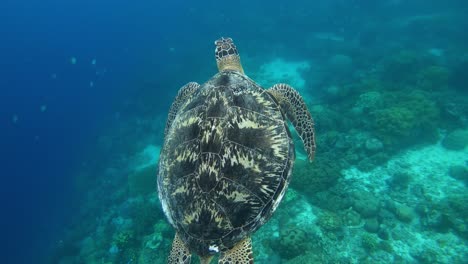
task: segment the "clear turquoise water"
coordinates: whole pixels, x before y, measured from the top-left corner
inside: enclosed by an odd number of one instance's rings
[[[189,81],[204,82],[217,72],[213,52],[213,41],[221,36],[233,37],[238,47],[246,74],[266,88],[275,83],[284,82],[291,84],[303,95],[315,120],[317,133],[317,155],[313,164],[304,164],[302,145],[296,141],[298,157],[288,193],[272,219],[253,236],[255,263],[463,263],[468,259],[467,234],[467,137],[468,38],[466,34],[468,5],[463,1],[298,1],[259,3],[240,1],[229,3],[214,1],[157,3],[153,1],[70,1],[49,1],[8,2],[2,4],[4,13],[0,18],[1,88],[0,105],[2,170],[1,199],[3,206],[1,251],[3,263],[164,263],[174,234],[164,217],[156,193],[156,163],[169,107],[179,88]]]

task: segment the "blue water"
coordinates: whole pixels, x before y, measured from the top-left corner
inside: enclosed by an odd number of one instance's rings
[[[447,57],[440,64],[454,72],[459,59],[467,56],[466,20],[460,19],[460,14],[468,10],[466,1],[368,1],[364,0],[342,1],[217,1],[143,1],[103,0],[60,1],[46,0],[15,1],[7,0],[0,4],[0,148],[1,157],[0,189],[1,205],[0,224],[1,230],[0,263],[45,263],[74,228],[82,212],[88,209],[86,189],[99,190],[97,182],[105,168],[123,165],[116,161],[119,155],[130,155],[128,151],[150,142],[140,140],[142,135],[150,134],[150,125],[139,128],[128,125],[122,129],[121,124],[135,124],[152,116],[165,116],[178,88],[189,81],[204,82],[217,71],[213,55],[213,41],[221,36],[229,36],[235,40],[241,52],[248,54],[244,68],[252,74],[265,62],[277,56],[295,61],[308,60],[315,61],[333,55],[334,48],[353,57],[353,73],[338,81],[323,78],[319,81],[305,78],[307,82],[323,85],[359,82],[363,69],[373,72],[372,67],[391,55],[394,50],[402,47],[418,50],[441,49],[446,51]],[[441,13],[447,17],[427,25],[424,19],[405,33],[405,39],[401,39],[398,30],[380,29],[384,22],[398,17],[403,21],[408,18],[429,13]],[[312,34],[332,32],[345,40],[339,48],[317,46],[309,39]],[[102,136],[110,136],[111,145],[119,145],[121,153],[108,153],[96,150]],[[441,130],[466,129],[466,123],[455,121],[453,125],[441,125]],[[147,137],[156,145],[163,143],[160,129]],[[87,188],[78,188],[82,171],[93,172],[85,181]],[[311,101],[318,102],[325,92],[314,86]],[[109,196],[125,184],[121,182],[101,194],[103,198]],[[466,96],[466,87],[450,88],[460,93],[459,99]],[[110,200],[105,206],[121,206],[122,201]],[[460,78],[455,83],[460,86],[467,84],[466,79]],[[108,251],[110,242],[97,250]],[[131,131],[119,134],[118,129]],[[91,234],[81,234],[80,240]],[[333,104],[335,99],[324,97]],[[92,224],[94,215],[87,218]]]
[[[92,145],[106,119],[112,112],[112,104],[130,88],[123,85],[135,72],[136,56],[135,51],[150,42],[155,42],[158,36],[134,29],[146,18],[137,14],[131,15],[134,25],[130,25],[125,18],[132,9],[139,13],[145,9],[114,1],[103,2],[85,1],[66,2],[55,1],[9,1],[2,3],[2,14],[0,30],[2,36],[1,47],[1,108],[2,183],[1,187],[2,209],[2,263],[37,263],[37,258],[47,251],[60,230],[79,208],[74,187],[74,170],[81,165],[84,149]],[[75,66],[70,63],[71,57],[78,58]],[[16,124],[12,120],[14,116],[18,117]],[[45,111],[41,112],[41,106],[46,106]],[[90,82],[94,82],[94,87],[90,87]],[[92,65],[93,58],[97,64]]]

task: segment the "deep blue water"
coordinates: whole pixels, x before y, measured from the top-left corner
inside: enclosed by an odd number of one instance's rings
[[[2,263],[35,263],[37,257],[48,250],[56,235],[79,207],[75,201],[74,168],[80,167],[83,151],[92,141],[111,112],[111,105],[129,88],[124,85],[136,70],[137,50],[160,37],[141,29],[150,13],[148,9],[132,5],[124,1],[22,1],[8,1],[2,3],[1,42],[0,84],[1,90],[0,103],[2,170],[1,198],[2,208],[1,226],[2,230]],[[77,61],[75,65],[70,64],[71,57],[76,57]],[[17,123],[11,121],[14,116],[18,117]],[[41,106],[46,106],[45,112],[40,110]],[[97,64],[92,65],[93,58]],[[90,87],[91,80],[95,86]]]
[[[150,96],[144,101],[164,113],[180,85],[192,80],[201,82],[215,72],[215,63],[211,56],[213,40],[221,36],[231,36],[242,44],[252,58],[257,59],[272,52],[278,52],[293,58],[313,55],[305,49],[304,36],[310,32],[338,32],[350,37],[365,21],[363,17],[388,19],[394,15],[461,6],[464,1],[414,1],[406,5],[390,5],[385,9],[374,1],[253,1],[222,2],[218,1],[125,1],[121,0],[83,1],[19,1],[5,0],[0,5],[0,150],[1,156],[0,193],[1,263],[36,263],[37,259],[46,255],[79,210],[81,198],[87,194],[77,192],[75,186],[77,170],[83,166],[98,137],[112,124],[117,122],[115,113],[122,114],[120,106],[141,90]],[[435,41],[443,46],[448,40]],[[272,48],[269,43],[281,43]],[[76,64],[71,63],[72,58],[76,58]],[[286,46],[298,48],[281,49]]]

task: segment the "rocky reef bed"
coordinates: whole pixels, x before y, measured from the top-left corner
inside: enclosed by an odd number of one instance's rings
[[[387,55],[373,63],[380,50],[369,50],[366,57],[353,48],[352,44],[344,48],[343,39],[325,38],[338,44],[312,62],[277,58],[266,63],[250,76],[266,85],[278,82],[293,82],[304,96],[316,121],[318,150],[315,161],[311,164],[305,161],[300,141],[297,137],[297,158],[293,178],[286,196],[272,219],[253,236],[255,260],[259,263],[464,263],[468,258],[468,135],[468,98],[465,85],[468,81],[465,66],[468,60],[462,56],[449,55],[461,53],[456,48],[445,52],[435,49],[410,49],[387,47]],[[78,263],[165,263],[175,233],[164,218],[156,192],[156,161],[162,136],[166,112],[155,115],[140,114],[119,120],[119,127],[97,141],[99,150],[93,157],[106,156],[107,160],[100,159],[97,166],[88,165],[80,174],[78,185],[86,195],[74,222],[66,231],[51,257],[53,263],[67,264]],[[140,106],[147,114],[153,110]],[[316,65],[323,65],[318,74]]]
[[[467,159],[466,150],[448,151],[439,143],[423,147],[416,147],[394,156],[384,164],[364,173],[354,166],[338,171],[340,176],[334,181],[324,178],[316,178],[318,173],[313,164],[299,161],[288,192],[273,218],[253,236],[254,250],[258,263],[446,263],[462,263],[468,253],[467,245],[468,231],[467,221],[468,215],[467,209],[468,199],[464,179],[454,178],[450,173],[453,166],[466,166]],[[174,232],[163,217],[156,194],[153,192],[124,199],[103,211],[93,219],[87,219],[80,228],[87,228],[86,236],[81,232],[70,230],[70,235],[78,240],[73,241],[65,240],[61,246],[61,258],[59,263],[124,263],[163,263],[169,251]],[[295,186],[304,186],[304,176],[312,180],[310,188],[323,184],[313,192],[296,190]],[[147,182],[137,180],[141,185]]]

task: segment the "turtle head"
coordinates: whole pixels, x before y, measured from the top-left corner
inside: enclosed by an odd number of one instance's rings
[[[215,41],[215,56],[218,68],[219,71],[232,70],[237,71],[241,73],[244,73],[240,60],[240,57],[237,50],[236,46],[231,38],[223,38],[223,37]]]

